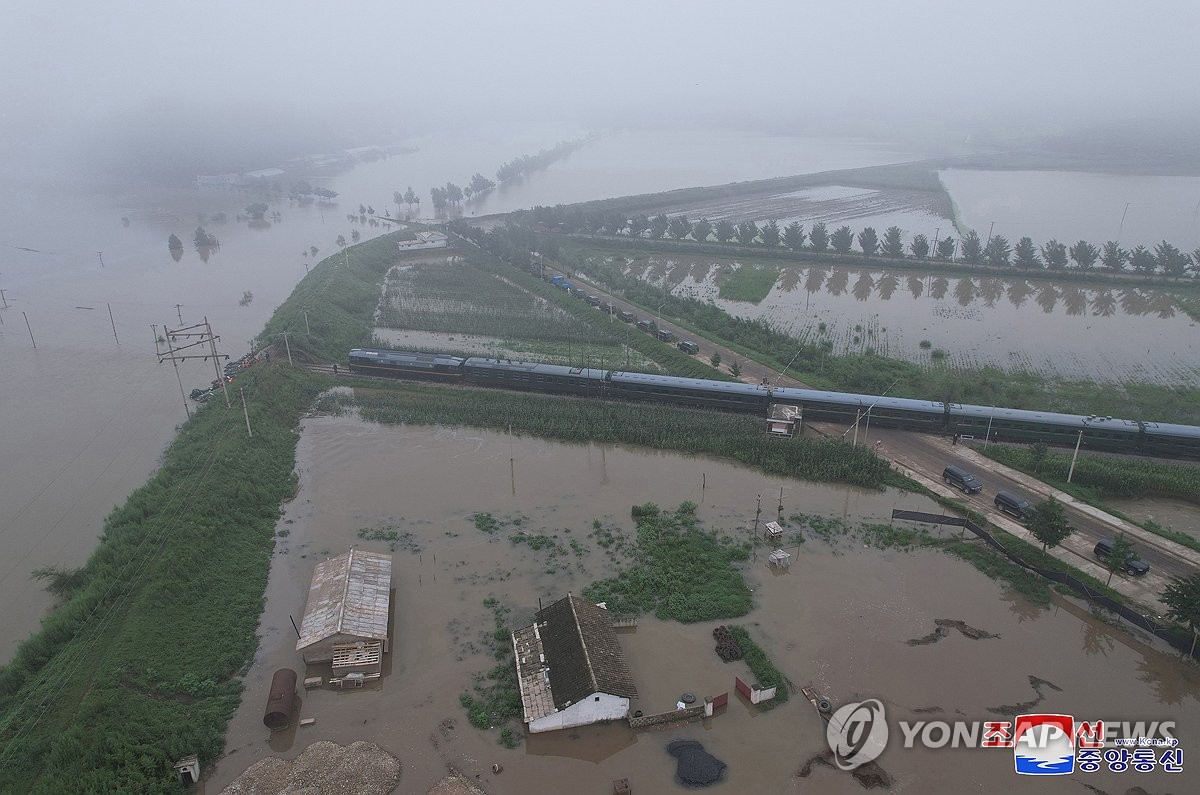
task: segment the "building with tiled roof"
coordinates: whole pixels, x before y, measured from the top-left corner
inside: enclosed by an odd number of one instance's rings
[[[355,549],[320,563],[315,568],[296,646],[306,663],[329,661],[335,658],[335,647],[381,644],[382,650],[387,652],[392,562],[391,555]]]
[[[628,716],[630,700],[638,695],[612,625],[612,617],[606,609],[570,594],[538,612],[533,625],[515,631],[512,635],[525,720],[531,733],[591,724],[603,720],[622,719]]]

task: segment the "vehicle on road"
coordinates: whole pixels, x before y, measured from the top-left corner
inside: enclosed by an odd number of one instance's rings
[[[943,472],[943,479],[946,484],[958,489],[968,494],[976,494],[982,492],[982,484],[968,471],[956,465],[946,466]]]
[[[700,351],[698,344],[693,341],[687,340],[682,340],[677,345],[678,349],[690,355],[696,354]]]
[[[626,323],[634,323],[637,319],[635,314],[631,312],[625,311],[621,311],[618,316],[620,320]]]
[[[1147,574],[1150,568],[1149,564],[1145,561],[1137,558],[1135,553],[1126,563],[1123,568],[1126,573],[1137,576],[1141,576]],[[1107,538],[1101,538],[1094,548],[1094,555],[1102,561],[1107,562],[1114,548],[1114,543],[1113,539]]]
[[[674,333],[666,329],[659,329],[657,332],[657,336],[660,341],[667,342],[671,342],[675,340],[675,336]]]
[[[1000,491],[995,495],[994,504],[998,510],[1023,522],[1027,521],[1032,514],[1034,507],[1030,501],[1008,492]]]

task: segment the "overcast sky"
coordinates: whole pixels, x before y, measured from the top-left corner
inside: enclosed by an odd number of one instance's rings
[[[568,120],[588,127],[658,122],[686,116],[735,124],[891,113],[898,109],[954,117],[1009,116],[1030,105],[1043,120],[1051,107],[1070,107],[1072,118],[1131,116],[1176,107],[1194,113],[1200,62],[1200,2],[1112,2],[1089,0],[994,3],[928,0],[901,2],[571,2],[567,0],[513,0],[509,2],[306,2],[302,0],[47,3],[7,2],[0,37],[0,109],[8,138],[85,139],[91,127],[150,115],[165,105],[236,116],[259,103],[291,115],[326,120],[343,133],[374,118],[420,132],[450,121],[493,117]]]

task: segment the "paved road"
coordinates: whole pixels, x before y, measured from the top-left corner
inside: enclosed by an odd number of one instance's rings
[[[1084,504],[1036,480],[989,460],[966,445],[953,446],[948,438],[872,426],[868,430],[865,424],[860,429],[860,443],[875,445],[880,454],[922,479],[927,486],[942,493],[941,471],[949,463],[959,463],[974,471],[986,487],[981,495],[968,496],[955,491],[947,494],[961,499],[973,509],[988,516],[989,520],[1017,535],[1029,537],[1023,527],[995,509],[991,499],[1002,489],[1036,501],[1054,496],[1065,504],[1071,524],[1078,531],[1054,552],[1057,557],[1107,582],[1109,574],[1091,553],[1097,540],[1124,531],[1134,540],[1137,554],[1151,565],[1151,573],[1139,579],[1119,574],[1112,579],[1113,588],[1152,605],[1170,575],[1188,575],[1200,569],[1200,554]],[[671,330],[680,339],[692,339],[702,346],[694,358],[707,363],[713,352],[719,352],[725,368],[736,360],[741,366],[741,381],[759,384],[765,379],[776,385],[805,387],[805,384],[706,339],[612,295],[574,273],[564,272],[568,279],[621,310],[633,312],[639,319],[655,319],[659,328]],[[850,428],[826,423],[808,423],[808,427],[827,436],[843,436]]]

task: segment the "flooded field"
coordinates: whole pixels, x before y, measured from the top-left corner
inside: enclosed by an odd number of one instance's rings
[[[498,598],[517,627],[530,620],[537,607],[617,570],[596,526],[620,537],[633,533],[629,505],[652,500],[666,507],[692,500],[705,527],[740,533],[752,520],[761,494],[765,518],[773,518],[782,486],[785,515],[800,512],[858,519],[888,516],[893,507],[932,509],[924,497],[782,480],[716,461],[619,447],[565,445],[468,429],[375,426],[344,416],[305,420],[298,453],[301,488],[280,523],[257,656],[246,678],[244,701],[230,725],[226,753],[205,784],[214,793],[258,759],[273,752],[291,758],[315,740],[373,740],[397,755],[404,766],[399,792],[423,793],[444,775],[447,763],[458,767],[493,794],[555,791],[546,783],[570,779],[576,793],[610,793],[613,779],[628,778],[635,792],[675,792],[674,761],[663,749],[672,738],[698,739],[730,768],[713,792],[859,792],[855,780],[819,766],[808,779],[795,777],[804,762],[825,748],[822,722],[799,697],[771,712],[760,712],[732,694],[726,711],[699,724],[635,734],[618,723],[533,736],[511,751],[469,725],[457,697],[493,662],[483,640],[493,626],[484,598]],[[1067,604],[1042,612],[969,567],[942,555],[870,550],[850,541],[830,545],[811,537],[798,547],[790,573],[772,574],[761,555],[745,564],[756,607],[742,622],[796,686],[812,684],[837,702],[878,695],[903,718],[921,709],[993,720],[990,708],[1034,700],[1030,675],[1052,682],[1038,708],[1089,715],[1176,719],[1184,748],[1196,738],[1198,676],[1167,655]],[[317,722],[272,737],[261,723],[267,683],[277,667],[300,667],[289,618],[301,616],[314,564],[353,545],[384,552],[394,545],[392,647],[381,686],[358,691],[307,690],[297,714]],[[635,630],[621,630],[620,639],[640,693],[634,709],[669,710],[684,690],[708,697],[732,690],[734,675],[748,676],[744,663],[723,664],[713,652],[712,622],[687,626],[644,617]],[[1003,792],[1012,789],[1012,757],[1003,751],[889,751],[879,761],[896,780],[895,792]],[[933,631],[935,618],[957,619],[1001,637],[975,641],[954,633],[931,645],[906,644]],[[1047,790],[1077,792],[1084,780],[1113,792],[1134,782],[1132,772],[1123,778],[1097,773]],[[549,534],[557,546],[536,550],[507,538],[519,532]],[[485,535],[471,519],[485,511],[509,524],[505,531]],[[1137,774],[1137,782],[1156,792],[1179,783],[1159,774]],[[362,541],[358,530],[392,528],[395,541]]]
[[[954,201],[960,230],[974,229],[984,238],[995,221],[994,231],[1014,244],[1021,236],[1029,236],[1039,245],[1052,238],[1069,245],[1082,238],[1100,246],[1107,240],[1117,240],[1126,250],[1140,244],[1151,248],[1164,239],[1186,252],[1200,246],[1200,228],[1197,224],[1197,203],[1200,199],[1200,177],[1148,176],[1046,171],[996,171],[951,169],[938,173]]]
[[[1108,498],[1106,504],[1138,522],[1152,521],[1165,528],[1189,534],[1195,538],[1200,539],[1200,509],[1196,504],[1177,499],[1164,498],[1117,499]]]
[[[734,316],[762,319],[800,339],[829,345],[832,353],[866,352],[923,363],[941,355],[952,366],[966,368],[989,366],[1074,379],[1192,385],[1200,383],[1200,341],[1195,332],[1197,323],[1178,309],[1171,295],[1131,285],[1108,287],[1038,279],[947,275],[837,266],[784,267],[771,292],[758,304],[719,298],[719,279],[744,263],[736,260],[652,257],[629,266],[627,273],[670,288],[674,293],[716,303]]]

